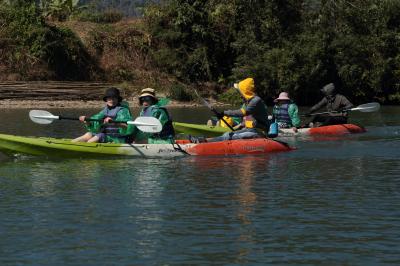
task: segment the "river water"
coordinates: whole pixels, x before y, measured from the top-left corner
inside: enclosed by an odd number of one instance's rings
[[[265,265],[400,265],[400,124],[399,107],[383,107],[380,112],[367,114],[353,112],[352,122],[366,126],[368,133],[332,139],[285,139],[292,145],[299,147],[296,151],[265,156],[233,157],[189,157],[172,160],[138,159],[63,159],[20,156],[14,158],[2,157],[0,163],[0,265]],[[84,132],[78,122],[57,121],[47,126],[32,124],[27,116],[28,110],[2,111],[2,133],[21,135],[74,137]],[[175,121],[204,123],[210,113],[201,108],[171,109]],[[73,115],[92,113],[96,110],[72,110],[64,109],[51,112]]]

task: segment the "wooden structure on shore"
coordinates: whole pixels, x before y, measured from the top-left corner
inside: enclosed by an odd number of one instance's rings
[[[84,82],[71,82],[49,81],[37,81],[19,82],[11,81],[9,82],[0,82],[0,100],[10,99],[11,100],[35,100],[52,101],[67,100],[65,101],[80,100],[86,101],[93,100],[101,100],[103,94],[106,88],[113,85],[108,83]]]

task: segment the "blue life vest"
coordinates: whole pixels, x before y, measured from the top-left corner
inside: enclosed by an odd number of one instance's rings
[[[281,127],[292,127],[292,123],[291,119],[289,115],[288,108],[289,110],[289,104],[281,104],[283,105],[275,106],[274,108],[274,112],[275,120],[279,125]]]
[[[170,115],[169,114],[169,113],[165,107],[161,107],[153,105],[144,109],[142,116],[151,117],[152,117],[152,112],[154,108],[156,108],[163,109],[168,117],[168,121],[164,124],[161,132],[157,133],[153,133],[152,136],[156,138],[166,139],[175,137],[175,131],[174,129],[172,120]]]
[[[110,123],[112,124],[106,124],[102,126],[101,132],[113,137],[119,137],[123,136],[119,133],[119,127],[114,124]],[[109,116],[112,120],[116,120],[117,115],[120,110],[124,108],[120,106],[113,107],[115,108],[110,109],[107,107],[105,107],[103,111],[104,115],[104,118],[108,118]]]

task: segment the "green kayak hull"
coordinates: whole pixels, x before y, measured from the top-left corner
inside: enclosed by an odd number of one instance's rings
[[[324,126],[313,128],[300,128],[296,133],[291,129],[279,129],[279,137],[302,136],[337,136],[349,134],[360,133],[367,132],[364,128],[360,126],[352,124],[341,124],[339,125],[332,125]],[[174,122],[174,126],[176,133],[191,135],[196,136],[200,136],[213,137],[222,135],[223,133],[232,131],[228,128],[216,126],[211,126],[195,124],[186,123]]]
[[[231,131],[229,130],[231,129],[217,126],[211,126],[196,124],[184,123],[178,122],[174,122],[173,125],[176,132],[176,133],[180,134],[184,134],[196,136],[200,136],[213,137],[219,136],[226,132]]]
[[[36,137],[28,137],[0,134],[0,149],[3,153],[10,154],[25,154],[52,157],[50,156],[79,158],[94,157],[126,156],[141,157],[157,157],[170,158],[183,156],[186,154],[174,146],[176,145],[168,144],[123,144],[101,143],[85,143],[81,142],[75,143],[68,139],[63,139]]]

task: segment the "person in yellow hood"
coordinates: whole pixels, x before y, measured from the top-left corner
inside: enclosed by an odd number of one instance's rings
[[[256,94],[254,82],[254,78],[247,78],[233,85],[237,89],[238,89],[244,101],[243,105],[240,109],[234,110],[228,110],[221,112],[214,110],[219,120],[225,116],[236,117],[243,117],[242,127],[243,129],[232,132],[228,132],[219,137],[213,138],[206,140],[209,142],[237,139],[248,139],[252,138],[265,137],[263,131],[267,132],[269,128],[268,113],[264,101]],[[191,140],[195,142],[197,140]]]

